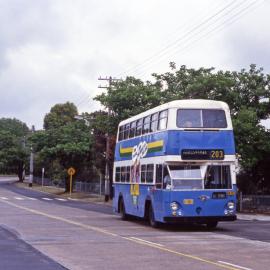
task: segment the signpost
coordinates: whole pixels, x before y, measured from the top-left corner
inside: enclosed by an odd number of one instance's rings
[[[76,172],[74,168],[72,167],[70,167],[67,172],[68,172],[68,173],[70,177],[70,195],[71,197],[72,187],[72,177],[75,173]]]

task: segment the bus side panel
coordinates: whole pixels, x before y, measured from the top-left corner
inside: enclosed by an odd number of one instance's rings
[[[165,205],[170,204],[171,198],[171,192],[168,190],[156,189],[152,194],[151,198],[152,198],[151,202],[152,204],[155,217],[156,221],[163,222],[164,213],[165,209]]]

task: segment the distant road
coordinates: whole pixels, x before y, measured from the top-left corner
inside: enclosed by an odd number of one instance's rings
[[[270,238],[270,221],[237,221],[233,223],[221,223],[216,230],[210,231],[203,226],[164,226],[160,229],[153,229],[145,222],[140,220],[122,221],[112,213],[112,208],[102,204],[87,203],[60,198],[50,195],[26,189],[21,189],[13,185],[0,181],[0,204],[2,235],[7,238],[12,233],[11,241],[15,246],[18,239],[24,243],[26,248],[31,248],[42,253],[32,252],[35,259],[43,261],[39,255],[46,256],[50,263],[70,269],[101,269],[112,270],[127,269],[168,270],[173,269],[206,270],[219,269],[269,270]],[[5,269],[16,269],[11,267],[13,259],[11,251],[10,256],[10,268],[5,265]],[[0,252],[0,260],[4,259],[5,254]],[[43,269],[27,267],[22,269]],[[23,246],[20,250],[24,250]]]

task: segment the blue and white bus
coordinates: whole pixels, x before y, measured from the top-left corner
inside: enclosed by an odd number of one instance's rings
[[[236,161],[233,129],[228,105],[222,101],[204,100],[177,100],[164,104],[123,121],[119,124],[115,154],[113,185],[114,190],[113,205],[114,211],[120,213],[124,220],[130,215],[149,219],[150,225],[155,227],[160,223],[196,223],[205,224],[210,228],[216,227],[219,221],[236,221]]]

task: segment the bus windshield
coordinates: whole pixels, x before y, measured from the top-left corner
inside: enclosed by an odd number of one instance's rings
[[[172,188],[175,189],[193,189],[191,190],[198,189],[232,189],[231,176],[230,165],[201,165],[203,166],[195,165],[168,165],[170,176],[172,180]]]
[[[200,166],[196,166],[176,165],[170,165],[169,167],[170,173],[172,180],[172,185],[174,189],[202,189],[202,179]]]
[[[227,126],[226,118],[225,113],[223,110],[217,109],[179,109],[177,112],[177,127],[182,128],[226,128]]]

